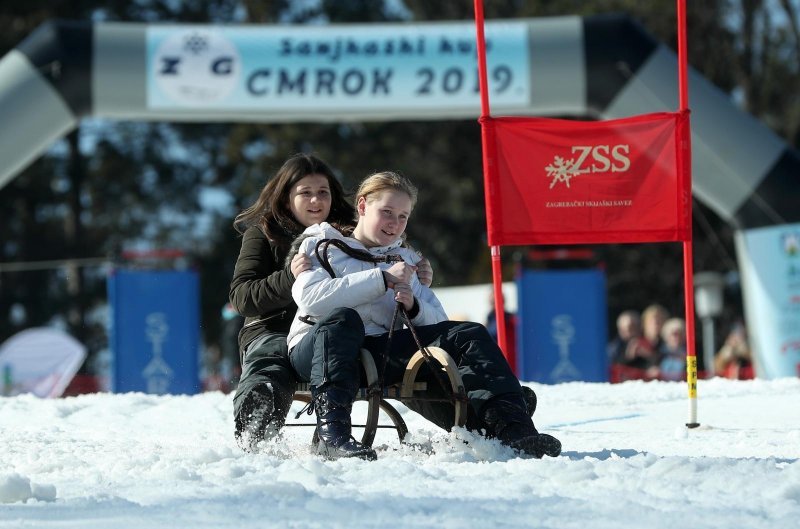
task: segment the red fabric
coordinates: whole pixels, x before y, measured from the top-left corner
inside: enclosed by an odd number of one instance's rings
[[[687,241],[691,239],[690,212],[691,189],[688,162],[688,112],[669,113],[663,112],[615,120],[589,121],[513,117],[480,119],[488,140],[487,211],[489,245],[562,244],[676,241]]]
[[[61,397],[76,396],[82,394],[101,392],[100,383],[97,377],[89,375],[75,375],[63,392]]]

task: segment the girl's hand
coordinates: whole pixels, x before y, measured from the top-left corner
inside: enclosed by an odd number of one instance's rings
[[[311,269],[311,261],[309,257],[305,254],[297,253],[293,258],[290,264],[290,269],[294,277],[297,278],[299,274],[303,272]]]
[[[393,263],[391,267],[383,272],[388,288],[395,288],[396,283],[405,283],[410,285],[412,276],[417,269],[417,267],[404,262]]]
[[[394,299],[402,304],[406,311],[412,310],[414,303],[414,299],[413,292],[410,285],[406,283],[395,283],[394,287],[395,295]]]
[[[427,258],[424,257],[416,264],[417,268],[417,275],[419,280],[421,284],[427,287],[431,287],[433,276],[433,271],[430,262]]]

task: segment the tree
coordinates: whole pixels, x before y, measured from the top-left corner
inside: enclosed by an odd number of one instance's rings
[[[218,138],[228,126],[213,125],[205,133],[197,134],[200,128],[154,123],[111,123],[100,120],[86,120],[0,191],[3,200],[14,205],[0,212],[0,223],[8,228],[0,254],[0,262],[32,262],[112,256],[125,246],[146,243],[154,246],[175,245],[192,250],[204,235],[195,231],[196,216],[201,212],[200,197],[201,185],[213,178],[209,171],[215,150],[222,144]],[[13,323],[9,317],[0,317],[0,335],[8,336],[23,326],[43,325],[59,314],[71,333],[86,342],[91,324],[85,318],[92,305],[105,302],[105,275],[103,271],[68,264],[49,270],[7,272],[0,277],[0,315],[8,316],[13,305],[26,307],[27,320]],[[234,18],[239,1],[137,2],[119,0],[111,2],[14,2],[0,17],[0,51],[3,55],[45,22],[56,19],[209,21],[209,16]],[[172,198],[168,203],[163,200],[164,195]]]

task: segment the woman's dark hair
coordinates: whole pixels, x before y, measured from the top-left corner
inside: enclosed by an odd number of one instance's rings
[[[293,186],[304,177],[315,174],[323,175],[328,179],[331,195],[331,209],[326,221],[337,226],[351,226],[356,216],[355,208],[346,200],[343,188],[330,167],[319,158],[311,154],[301,153],[289,157],[262,189],[255,203],[238,214],[233,221],[234,228],[241,234],[250,226],[258,225],[267,238],[273,241],[292,239],[301,233],[305,228],[294,217],[289,208],[289,193]]]

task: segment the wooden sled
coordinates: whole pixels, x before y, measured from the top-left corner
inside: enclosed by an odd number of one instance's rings
[[[462,379],[452,358],[445,350],[437,347],[428,347],[427,350],[439,365],[442,372],[448,379],[452,398],[445,399],[429,395],[427,383],[416,380],[422,366],[427,364],[422,351],[417,351],[411,358],[406,366],[402,383],[380,388],[377,368],[370,352],[362,348],[360,358],[366,381],[366,387],[360,387],[356,395],[356,401],[366,401],[368,406],[367,418],[364,424],[353,424],[353,428],[363,428],[363,434],[360,441],[367,446],[372,446],[378,428],[395,428],[401,443],[409,431],[401,415],[388,399],[402,402],[431,400],[440,402],[445,401],[454,403],[454,425],[463,427],[467,418],[467,399]],[[293,399],[307,404],[311,402],[310,384],[306,383],[298,383]],[[391,420],[392,424],[380,425],[379,418],[381,410]],[[311,423],[292,423],[284,426],[316,426],[316,422]],[[315,428],[312,442],[318,441]]]

